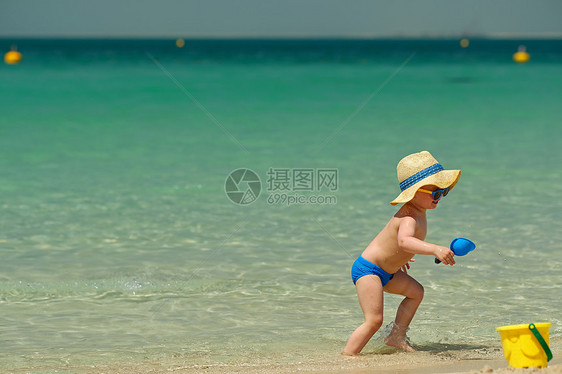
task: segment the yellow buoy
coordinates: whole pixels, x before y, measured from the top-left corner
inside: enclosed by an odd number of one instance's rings
[[[525,63],[529,61],[530,59],[530,55],[526,50],[526,46],[522,45],[518,47],[518,52],[514,53],[513,56],[513,60],[518,63]]]
[[[22,60],[22,56],[21,53],[15,50],[14,50],[7,52],[4,56],[4,60],[6,64],[17,64]]]
[[[460,45],[462,48],[466,48],[468,47],[470,43],[468,39],[464,38],[460,40]]]
[[[185,45],[185,41],[181,38],[180,38],[176,40],[176,46],[179,48],[183,48]]]

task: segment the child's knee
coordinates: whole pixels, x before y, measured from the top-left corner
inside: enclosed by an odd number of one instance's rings
[[[419,300],[421,301],[423,299],[424,295],[424,288],[421,284],[417,283],[416,282],[416,286],[411,288],[410,291],[406,296],[409,298]]]
[[[418,286],[416,292],[416,298],[420,300],[422,300],[424,296],[424,287],[420,284],[418,282]]]
[[[370,317],[365,320],[365,324],[369,331],[370,332],[374,333],[379,330],[382,325],[383,321],[383,317],[381,316],[374,316]]]

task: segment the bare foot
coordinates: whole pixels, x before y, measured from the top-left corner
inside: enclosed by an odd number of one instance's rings
[[[402,327],[393,322],[393,327],[390,333],[384,340],[385,344],[389,346],[398,348],[403,350],[407,352],[413,352],[417,350],[409,344],[406,338],[406,331],[409,329],[406,327]]]
[[[417,351],[414,347],[409,344],[403,337],[400,337],[392,336],[392,334],[388,336],[388,337],[384,339],[385,344],[389,346],[398,348],[403,350],[407,352],[412,352]]]
[[[340,355],[341,356],[346,358],[350,358],[353,359],[359,357],[355,354],[345,352],[341,352]]]

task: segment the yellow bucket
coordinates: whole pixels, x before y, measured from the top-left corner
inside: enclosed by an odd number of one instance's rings
[[[553,325],[550,323],[527,324],[498,327],[496,330],[500,333],[505,359],[508,361],[509,366],[516,368],[526,368],[533,367],[546,368],[548,361],[552,358],[552,354],[548,346],[549,342],[549,328]]]

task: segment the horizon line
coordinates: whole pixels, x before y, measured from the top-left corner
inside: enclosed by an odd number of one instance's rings
[[[510,40],[555,40],[562,39],[562,33],[553,33],[502,33],[458,34],[454,33],[448,34],[435,34],[431,33],[423,34],[398,35],[394,34],[368,34],[330,35],[259,35],[239,34],[235,35],[231,34],[225,35],[172,35],[168,34],[164,35],[124,35],[82,34],[64,35],[60,34],[44,35],[0,35],[0,40],[13,39],[72,39],[93,40],[98,39],[121,40],[175,40],[179,39],[198,40],[386,40],[446,40],[469,39]]]

